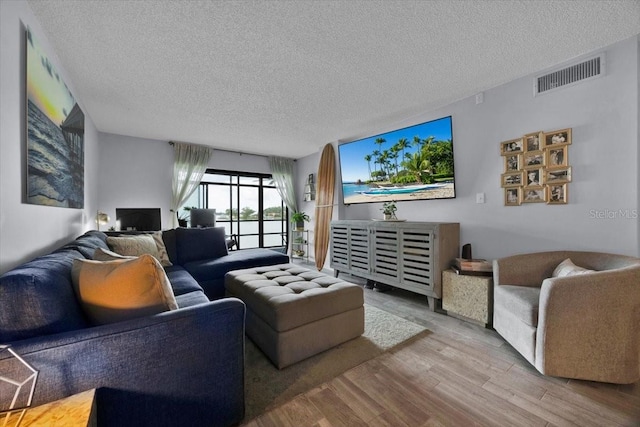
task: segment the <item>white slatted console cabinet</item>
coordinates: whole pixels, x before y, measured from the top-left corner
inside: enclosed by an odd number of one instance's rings
[[[442,272],[448,269],[452,261],[459,256],[459,223],[409,222],[354,220],[331,221],[331,248],[330,265],[336,277],[341,271],[376,282],[404,289],[427,296],[430,309],[435,311],[436,299],[441,299],[442,291]]]

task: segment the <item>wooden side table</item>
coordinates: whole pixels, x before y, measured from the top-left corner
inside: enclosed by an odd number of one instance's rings
[[[446,310],[448,315],[488,327],[492,324],[493,306],[493,281],[491,276],[460,275],[451,270],[447,270],[443,272],[443,292],[442,305],[444,310]]]
[[[24,427],[28,426],[33,427],[40,426],[45,427],[96,427],[97,423],[96,418],[95,388],[69,397],[28,409],[19,427]]]

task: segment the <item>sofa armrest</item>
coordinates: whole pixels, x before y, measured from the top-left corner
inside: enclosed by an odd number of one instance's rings
[[[536,351],[535,364],[538,369],[548,375],[559,375],[577,378],[585,378],[579,373],[590,372],[594,374],[588,379],[624,383],[634,382],[640,379],[640,333],[638,327],[640,320],[640,267],[635,266],[616,270],[602,271],[589,274],[544,280],[541,287],[538,325],[536,333]]]
[[[15,350],[40,371],[33,404],[36,405],[55,400],[92,388],[98,388],[98,422],[107,426],[144,425],[229,425],[241,421],[244,415],[244,330],[245,306],[239,299],[228,298],[139,319],[11,343]],[[9,373],[9,359],[0,359],[0,371]]]

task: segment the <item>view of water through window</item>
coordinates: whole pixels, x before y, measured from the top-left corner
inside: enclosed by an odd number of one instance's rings
[[[270,175],[262,174],[250,174],[235,172],[210,170],[205,174],[197,191],[184,203],[183,207],[194,207],[216,209],[216,226],[224,227],[228,236],[234,235],[238,243],[238,249],[262,247],[278,247],[286,245],[287,227],[287,210],[275,187],[274,183]],[[179,214],[187,220],[188,211],[181,209]]]

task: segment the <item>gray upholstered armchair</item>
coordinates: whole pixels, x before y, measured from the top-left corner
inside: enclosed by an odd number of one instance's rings
[[[494,260],[494,306],[493,325],[496,331],[542,373],[546,375],[624,384],[640,381],[640,259],[626,256],[591,252],[558,251],[518,255]],[[595,271],[583,274],[552,278],[555,268],[568,257],[578,266]]]

